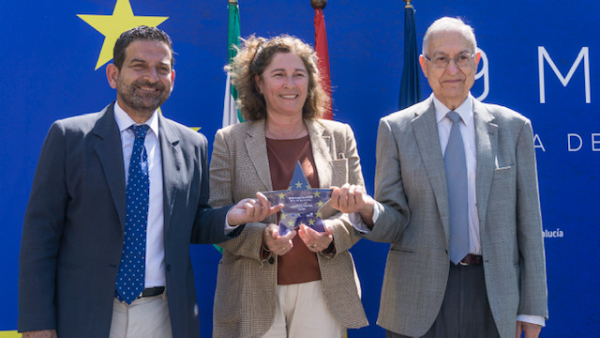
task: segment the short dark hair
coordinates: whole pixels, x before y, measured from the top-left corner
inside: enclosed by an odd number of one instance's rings
[[[145,40],[161,42],[168,46],[171,52],[171,66],[174,66],[174,54],[172,46],[172,41],[168,34],[162,30],[155,27],[142,26],[138,26],[122,33],[115,43],[113,54],[113,63],[120,71],[126,58],[125,51],[128,46],[135,40]]]

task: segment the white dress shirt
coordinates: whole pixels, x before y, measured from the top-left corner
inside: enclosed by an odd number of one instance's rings
[[[147,154],[150,186],[146,246],[145,283],[145,288],[160,286],[166,286],[164,254],[164,230],[163,189],[162,159],[159,138],[158,139],[159,130],[157,112],[156,110],[150,119],[144,123],[150,127],[147,133],[144,144]],[[134,137],[134,132],[128,127],[137,124],[116,102],[114,106],[115,119],[120,131],[125,174],[125,183],[128,179],[128,173],[131,155],[133,149]]]

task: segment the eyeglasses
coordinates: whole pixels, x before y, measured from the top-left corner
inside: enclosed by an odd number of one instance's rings
[[[446,68],[449,64],[451,60],[454,60],[456,66],[463,67],[467,66],[475,58],[475,54],[462,53],[452,58],[445,56],[437,56],[432,59],[425,54],[423,54],[427,60],[431,61],[435,68]]]

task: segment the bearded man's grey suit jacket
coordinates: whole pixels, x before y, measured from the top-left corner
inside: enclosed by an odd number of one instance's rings
[[[25,217],[20,257],[19,298],[19,331],[56,329],[60,338],[72,337],[105,338],[109,336],[117,275],[122,252],[126,207],[126,187],[120,131],[114,119],[114,102],[98,113],[78,116],[56,121],[50,129],[42,148]],[[165,267],[167,296],[174,338],[199,337],[198,312],[192,267],[189,252],[189,243],[216,243],[230,239],[224,233],[225,217],[229,207],[213,210],[209,206],[207,142],[204,136],[159,114],[159,139],[162,158],[163,182],[164,234]],[[238,235],[239,229],[230,236]]]
[[[435,320],[443,300],[449,272],[448,240],[449,236],[449,209],[445,167],[439,139],[433,99],[429,99],[381,119],[378,132],[375,198],[384,208],[367,239],[391,243],[384,276],[378,325],[394,332],[413,337],[419,337],[425,334]],[[501,337],[515,337],[517,314],[547,317],[547,291],[540,208],[532,128],[529,120],[515,112],[502,106],[486,104],[474,100],[474,125],[476,136],[476,200],[486,285],[490,307]]]

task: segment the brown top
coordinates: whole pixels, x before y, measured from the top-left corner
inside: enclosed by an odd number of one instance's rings
[[[278,140],[266,138],[267,150],[271,175],[271,179],[274,190],[285,190],[289,187],[297,162],[300,161],[302,167],[305,175],[312,188],[319,188],[319,181],[311,148],[309,135],[298,139],[284,140]],[[292,240],[293,244],[293,248],[285,254],[278,257],[278,284],[282,285],[297,284],[320,280],[321,276],[318,262],[316,254],[309,250],[298,234]]]

